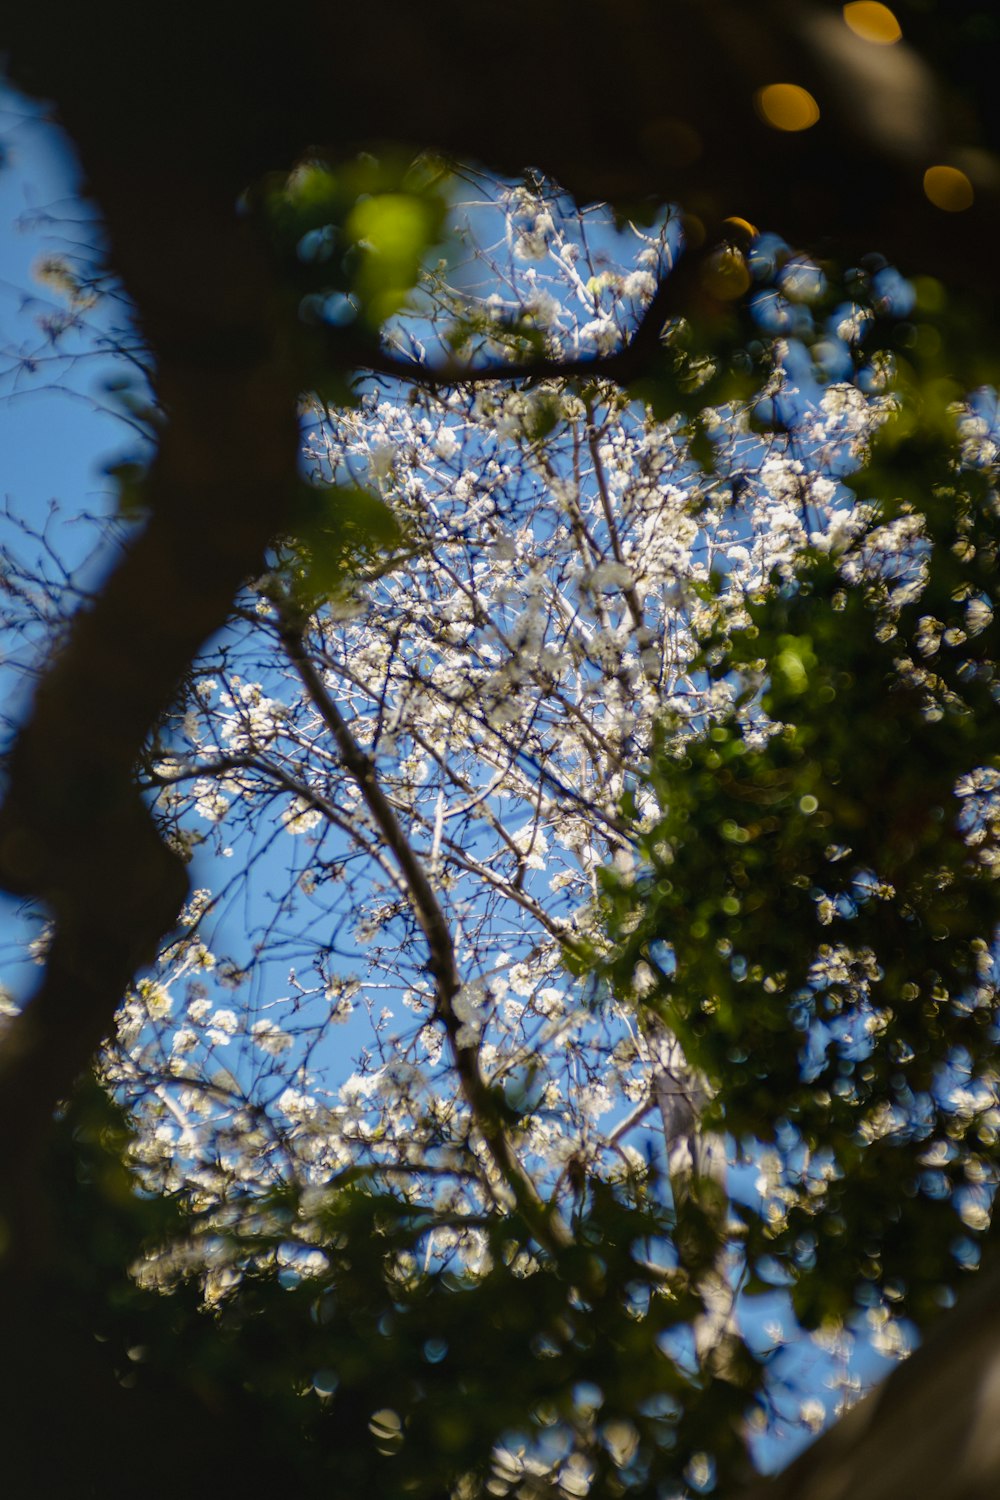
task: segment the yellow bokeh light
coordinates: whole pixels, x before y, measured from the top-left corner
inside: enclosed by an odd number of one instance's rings
[[[974,200],[974,190],[971,182],[965,173],[956,168],[944,165],[931,166],[924,174],[923,181],[924,192],[934,206],[947,212],[959,212],[969,208]]]
[[[862,39],[877,44],[886,45],[895,43],[902,39],[902,29],[895,15],[889,7],[874,0],[853,0],[843,6],[843,17],[849,28]]]
[[[726,218],[722,223],[729,239],[742,249],[748,246],[759,234],[757,227],[744,218],[734,215]]]
[[[776,129],[787,132],[798,132],[809,128],[819,120],[820,112],[817,102],[807,90],[798,85],[787,83],[775,83],[756,91],[755,100],[758,111],[766,123]]]

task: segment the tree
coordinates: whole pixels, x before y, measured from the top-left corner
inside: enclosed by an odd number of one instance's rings
[[[212,441],[231,418],[234,442],[209,452],[206,385],[215,392],[212,349],[278,349],[278,322],[269,293],[276,283],[250,246],[250,231],[230,218],[232,196],[275,147],[263,131],[231,173],[214,161],[210,191],[203,173],[193,171],[180,199],[160,202],[140,226],[130,215],[147,211],[172,175],[149,170],[159,158],[140,128],[122,146],[102,119],[92,126],[79,115],[79,132],[96,181],[103,177],[112,235],[160,358],[160,382],[172,418],[146,493],[155,509],[146,535],[94,614],[39,700],[34,721],[13,761],[13,784],[20,797],[4,844],[10,884],[48,897],[58,918],[47,986],[25,1014],[21,1045],[8,1050],[7,1107],[20,1126],[43,1122],[109,1021],[109,1009],[175,909],[180,895],[175,866],[158,854],[143,817],[126,791],[128,769],[198,641],[221,619],[238,581],[259,568],[263,543],[282,529],[282,514],[271,502],[292,474],[295,447],[291,400],[303,380],[301,363],[289,379],[276,351],[226,384],[226,407],[212,407]],[[178,578],[187,567],[186,530],[196,517],[207,525],[207,550],[191,610],[167,629],[151,619],[144,668],[127,676],[121,715],[109,712],[105,739],[96,752],[67,731],[89,703],[98,680],[79,667],[119,653],[121,639],[149,616],[150,579],[168,556]],[[77,793],[39,819],[40,793],[62,783],[64,755],[75,761],[76,784],[100,818],[100,855],[110,876],[130,850],[149,849],[139,863],[147,885],[131,884],[132,907],[109,924],[86,891],[99,888],[102,866],[93,867],[94,828],[81,817],[85,798]],[[654,307],[658,318],[670,310],[670,297],[686,297],[714,249],[711,245]],[[116,81],[136,90],[136,121],[150,120],[156,111],[156,99],[141,96],[149,75],[126,67]],[[268,126],[280,123],[285,141],[305,138],[299,112],[279,113],[289,105],[278,90],[267,93],[281,104]],[[228,494],[245,522],[235,548],[218,509],[217,496]],[[194,166],[189,150],[206,122],[198,89],[180,159]],[[201,204],[205,239],[199,245],[177,203]],[[56,58],[53,72],[73,123],[73,81]],[[25,1264],[46,1236],[15,1231]],[[63,1048],[53,1047],[47,1015],[63,1015]],[[354,343],[334,354],[334,368],[361,357]],[[164,223],[163,208],[184,224],[185,244]],[[97,970],[84,960],[99,932],[101,960]],[[180,319],[164,296],[192,297]],[[172,258],[170,283],[159,275],[164,247]],[[171,483],[189,499],[176,507],[170,499]],[[261,402],[262,384],[283,399]],[[249,410],[261,417],[251,434],[245,417]],[[247,111],[233,111],[224,118],[243,121]],[[13,1201],[27,1204],[31,1195],[19,1190]],[[228,135],[221,156],[238,144]],[[252,46],[252,39],[239,32],[239,45]],[[19,55],[31,58],[30,37]],[[565,172],[573,187],[583,180]]]
[[[800,592],[812,631],[821,631],[824,603],[795,581],[810,544],[845,549],[838,566],[860,610],[838,608],[831,633],[843,652],[870,653],[863,601],[890,577],[900,604],[897,533],[913,547],[915,520],[873,531],[865,507],[848,508],[829,475],[856,460],[899,400],[837,384],[800,402],[776,369],[765,399],[796,414],[773,432],[752,433],[745,405],[663,428],[605,383],[514,392],[487,380],[475,392],[373,397],[353,413],[319,411],[311,451],[333,491],[333,509],[255,584],[217,658],[203,663],[178,720],[162,723],[145,769],[180,848],[206,823],[228,841],[243,818],[255,837],[276,797],[281,836],[314,846],[294,867],[293,895],[323,913],[313,957],[298,925],[293,995],[259,1015],[213,1002],[214,974],[228,987],[253,980],[245,961],[218,963],[209,946],[209,893],[201,893],[157,975],[128,998],[106,1073],[136,1110],[141,1182],[186,1197],[196,1217],[169,1230],[144,1279],[200,1273],[245,1372],[249,1409],[229,1411],[230,1434],[287,1463],[293,1435],[315,1424],[313,1460],[297,1460],[301,1485],[333,1482],[325,1459],[334,1422],[341,1484],[368,1483],[367,1418],[379,1413],[375,1447],[394,1464],[378,1481],[428,1487],[492,1463],[495,1486],[616,1482],[632,1489],[707,1463],[732,1464],[737,1423],[765,1374],[734,1317],[733,1272],[788,1252],[807,1319],[820,1292],[849,1306],[858,1268],[801,1268],[792,1230],[769,1211],[790,1192],[777,1167],[762,1247],[733,1261],[731,1212],[698,1116],[715,1096],[741,1135],[768,1121],[759,1099],[741,1117],[738,1087],[721,1088],[669,1014],[591,1002],[590,1017],[559,975],[564,950],[589,967],[598,937],[578,899],[596,892],[600,841],[625,869],[654,804],[629,772],[649,751],[666,706],[674,754],[730,732],[733,663],[716,657],[714,687],[696,665],[745,622],[747,598]],[[435,276],[413,331],[494,344],[563,361],[583,339],[615,344],[651,294],[676,226],[632,234],[643,263],[623,272],[585,248],[611,234],[598,220],[519,188],[505,196],[500,242],[515,248],[504,298],[470,298]],[[374,991],[400,992],[417,1016],[411,1039],[390,1036],[377,1008],[365,1065],[328,1104],[317,1088],[323,1031],[349,1011],[360,979],[335,971],[346,925],[366,926]],[[494,1383],[477,1387],[456,1322],[494,1338],[497,1298],[538,1308],[551,1275],[590,1278],[582,1249],[625,1260],[586,1292],[567,1341],[556,1301],[535,1385],[537,1319],[511,1324],[495,1358],[517,1369],[518,1397],[497,1411]],[[346,476],[375,485],[394,516],[395,559],[355,550],[351,575],[332,518],[361,505]],[[765,287],[776,265],[784,290],[820,285],[812,270],[762,241],[749,262]],[[655,1291],[627,1372],[606,1369],[636,1313],[643,1280]],[[667,1367],[650,1339],[694,1326],[695,1368]],[[873,371],[863,336],[877,325],[857,304],[838,318],[863,370]],[[138,1403],[179,1377],[156,1346],[137,1378]],[[378,1357],[350,1358],[393,1305],[403,1324]],[[646,1163],[630,1138],[654,1111],[662,1118],[665,1154]],[[737,742],[770,753],[756,710],[736,703]],[[385,1242],[362,1287],[349,1249],[360,1234]],[[267,1316],[270,1376],[256,1369],[246,1328]],[[701,858],[726,820],[707,799],[693,852]],[[304,1428],[280,1400],[310,1381],[317,1400]],[[809,1180],[808,1209],[835,1215],[831,1179]],[[316,1337],[293,1319],[332,1297]],[[195,1350],[211,1341],[205,1325],[182,1298]],[[300,1293],[274,1303],[276,1258]],[[426,1387],[427,1348],[447,1350],[434,1388]],[[650,919],[668,936],[682,928],[642,895]],[[636,959],[627,949],[615,993],[628,995]],[[827,1143],[838,1120],[819,1108],[812,1128]],[[708,431],[715,476],[691,458]],[[575,885],[572,924],[551,898]],[[797,1074],[795,1037],[779,1054],[787,1075]],[[495,1445],[522,1423],[523,1452]],[[229,1059],[242,1040],[265,1068]],[[359,857],[376,867],[369,900]],[[648,1403],[673,1388],[673,1412]],[[340,1323],[346,1287],[358,1311]],[[936,1291],[943,1257],[929,1248]],[[680,786],[701,786],[689,765]]]

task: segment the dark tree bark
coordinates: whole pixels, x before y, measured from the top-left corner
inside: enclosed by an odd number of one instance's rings
[[[983,1272],[952,1313],[943,1316],[919,1350],[779,1475],[755,1485],[739,1500],[904,1500],[925,1496],[940,1500],[994,1500],[1000,1492],[1000,1270]]]

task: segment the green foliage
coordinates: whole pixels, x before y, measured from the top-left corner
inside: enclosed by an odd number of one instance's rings
[[[698,425],[706,409],[745,402],[757,393],[773,367],[773,347],[755,338],[744,308],[734,309],[722,304],[696,325],[681,318],[665,333],[655,360],[651,360],[647,372],[630,384],[631,393],[646,404],[656,420],[669,420],[681,413],[695,423],[696,440],[691,453],[708,472],[713,468],[714,451]]]
[[[744,1211],[752,1270],[791,1279],[798,1312],[813,1323],[885,1294],[919,1318],[931,1312],[986,1224],[985,1200],[974,1186],[992,1181],[995,1134],[989,1089],[997,1037],[995,942],[998,823],[991,795],[1000,769],[1000,720],[997,713],[997,499],[980,467],[960,460],[954,426],[926,407],[889,425],[852,487],[879,500],[870,524],[841,555],[818,554],[751,608],[746,626],[706,643],[700,669],[739,686],[733,707],[680,744],[669,735],[650,773],[661,815],[641,837],[641,877],[607,873],[604,894],[615,950],[604,972],[615,993],[666,1020],[715,1091],[708,1117],[738,1139],[776,1142],[785,1168],[772,1201]]]
[[[351,331],[354,340],[376,340],[383,323],[406,304],[429,254],[445,240],[446,174],[428,158],[416,163],[395,154],[378,159],[365,154],[335,164],[317,157],[307,159],[288,176],[272,179],[260,192],[260,203],[287,288],[298,301],[298,314],[302,323],[336,335],[337,330]]]
[[[308,1446],[301,1480],[321,1493],[354,1495],[366,1486],[386,1495],[437,1495],[463,1474],[501,1494],[516,1490],[526,1459],[551,1463],[572,1449],[586,1454],[600,1492],[625,1493],[677,1470],[706,1441],[734,1450],[745,1394],[733,1385],[721,1393],[668,1358],[659,1340],[690,1318],[692,1302],[658,1285],[662,1275],[643,1261],[648,1240],[664,1236],[663,1211],[605,1192],[578,1225],[577,1245],[551,1255],[540,1252],[516,1214],[483,1220],[481,1269],[474,1275],[451,1266],[448,1254],[434,1253],[427,1232],[446,1228],[385,1190],[360,1182],[332,1190],[316,1217],[316,1234],[327,1260],[326,1268],[284,1291],[270,1274],[250,1275],[218,1314],[225,1337],[232,1337],[251,1379],[284,1380],[305,1394],[300,1419]]]
[[[205,1224],[179,1201],[142,1193],[129,1166],[128,1122],[101,1090],[83,1086],[58,1127],[47,1171],[58,1256],[43,1290],[19,1310],[32,1355],[6,1393],[8,1465],[30,1464],[51,1492],[112,1496],[129,1494],[152,1446],[179,1442],[203,1494],[218,1484],[277,1485],[304,1496],[438,1496],[462,1482],[472,1493],[556,1495],[566,1475],[589,1474],[597,1494],[655,1493],[665,1482],[674,1488],[694,1455],[711,1449],[720,1465],[741,1465],[741,1422],[762,1372],[750,1361],[713,1380],[678,1353],[701,1302],[691,1280],[672,1271],[658,1250],[676,1236],[691,1248],[689,1272],[705,1267],[718,1251],[715,1236],[700,1237],[663,1204],[654,1178],[595,1190],[578,1214],[573,1245],[543,1252],[517,1214],[485,1216],[480,1226],[480,1263],[474,1273],[452,1254],[449,1215],[411,1204],[374,1175],[352,1170],[320,1192],[284,1189],[233,1206],[230,1226]],[[229,1288],[204,1306],[200,1278],[186,1279],[182,1268],[189,1243],[228,1270]],[[176,1270],[163,1288],[138,1284],[131,1273],[166,1249]],[[68,1393],[58,1414],[38,1394],[47,1382]],[[83,1459],[113,1449],[113,1470]]]
[[[279,570],[306,614],[322,602],[340,596],[356,576],[399,547],[403,539],[397,522],[386,505],[367,490],[357,486],[343,484],[324,487],[302,485],[290,533],[279,550]]]

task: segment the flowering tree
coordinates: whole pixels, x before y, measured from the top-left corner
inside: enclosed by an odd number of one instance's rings
[[[963,797],[968,812],[944,818],[945,846],[907,876],[903,921],[959,878],[980,982],[969,1028],[904,1031],[875,995],[893,966],[874,942],[825,942],[828,927],[870,919],[884,944],[900,875],[821,833],[834,887],[807,895],[823,933],[813,954],[803,913],[771,932],[769,880],[809,886],[817,852],[807,838],[800,872],[789,813],[829,828],[814,760],[786,756],[797,714],[816,735],[826,702],[850,707],[853,734],[895,670],[901,707],[937,724],[948,689],[895,655],[901,631],[922,658],[979,639],[957,666],[961,683],[991,660],[992,606],[978,583],[934,576],[931,501],[958,475],[964,500],[950,548],[961,564],[989,551],[974,489],[994,464],[989,414],[965,408],[958,445],[946,424],[921,509],[857,504],[839,478],[884,449],[902,401],[865,337],[906,291],[887,271],[854,303],[830,297],[818,269],[768,238],[721,250],[711,273],[755,292],[759,377],[704,407],[728,351],[691,351],[681,325],[665,330],[691,411],[666,421],[580,362],[627,348],[678,254],[678,222],[620,232],[601,213],[582,214],[537,183],[463,205],[467,260],[428,275],[419,304],[388,331],[384,375],[347,410],[314,401],[305,414],[310,514],[240,599],[231,626],[149,748],[142,776],[173,845],[187,857],[215,848],[220,887],[199,889],[157,969],[128,995],[101,1071],[138,1128],[130,1153],[141,1184],[188,1207],[133,1268],[145,1296],[193,1277],[209,1304],[241,1326],[263,1286],[295,1284],[307,1309],[328,1298],[324,1339],[284,1361],[289,1389],[308,1378],[321,1419],[337,1388],[353,1486],[368,1474],[363,1422],[407,1489],[487,1468],[505,1494],[706,1482],[738,1471],[746,1424],[821,1424],[825,1409],[812,1393],[782,1403],[740,1294],[780,1261],[806,1323],[849,1313],[860,1277],[876,1287],[859,1301],[883,1350],[902,1346],[892,1304],[920,1313],[941,1282],[908,1285],[908,1256],[873,1255],[869,1185],[899,1152],[933,1174],[943,1236],[985,1229],[989,1161],[974,1141],[993,1128],[993,1077],[971,1045],[992,1013],[989,766],[946,756],[933,795]],[[453,1292],[473,1329],[499,1295],[545,1302],[554,1276],[588,1314],[569,1340],[559,1297],[526,1345],[515,1321],[505,1355],[526,1389],[500,1413],[454,1323]],[[378,1325],[393,1305],[407,1330],[360,1374],[342,1375],[348,1347],[372,1331],[337,1312],[365,1237],[382,1244],[360,1298]],[[780,854],[758,859],[751,901],[766,913],[761,934],[710,941],[702,909],[739,916],[743,843],[777,831]],[[9,560],[10,621],[36,637],[67,607],[55,578]],[[854,1213],[865,1255],[816,1262],[809,1225],[848,1222]],[[407,1371],[413,1341],[451,1358],[436,1395]],[[460,1387],[474,1408],[442,1461],[427,1454]],[[932,1092],[885,1102],[905,1043]],[[244,943],[216,915],[242,883],[250,890]],[[742,758],[744,790],[715,785],[725,744]],[[737,822],[742,797],[781,810],[765,830]],[[734,978],[761,991],[708,1029]],[[753,1195],[726,1178],[745,1152],[758,1171]],[[636,1320],[635,1374],[609,1370]],[[790,1002],[777,950],[805,964]],[[859,758],[858,795],[878,795],[878,778]],[[877,663],[882,648],[887,676],[867,676],[850,652]],[[816,1072],[826,1026],[831,1076]],[[848,1060],[866,1085],[843,1092]],[[957,948],[955,990],[972,971]],[[498,358],[524,375],[498,383]]]
[[[323,7],[300,29],[233,27],[223,11],[200,68],[181,26],[176,36],[110,7],[81,25],[74,7],[58,7],[62,31],[53,46],[51,15],[23,8],[12,34],[12,69],[29,86],[60,101],[108,220],[114,262],[125,275],[157,358],[156,383],[170,414],[140,493],[153,518],[91,610],[74,622],[68,648],[44,677],[32,715],[17,736],[0,833],[0,871],[6,889],[48,903],[56,919],[42,984],[30,1008],[11,1019],[0,1069],[4,1138],[29,1145],[0,1159],[14,1252],[5,1259],[5,1320],[17,1348],[19,1290],[53,1280],[53,1238],[38,1221],[32,1178],[54,1108],[107,1029],[119,994],[175,918],[185,881],[153,837],[130,782],[136,756],[201,645],[220,626],[243,579],[262,570],[265,546],[291,519],[296,450],[294,402],[316,364],[316,333],[299,327],[247,209],[246,182],[314,141],[355,142],[373,132],[414,138],[411,86],[371,89],[386,67],[382,14],[357,11],[333,36]],[[836,6],[804,5],[740,21],[728,6],[703,11],[640,5],[601,35],[606,77],[629,77],[630,87],[607,93],[610,114],[592,108],[594,29],[556,8],[513,12],[509,29],[563,62],[540,91],[534,69],[479,70],[488,97],[474,124],[455,80],[496,49],[491,20],[456,11],[431,50],[419,15],[416,36],[394,52],[421,59],[421,126],[435,142],[499,162],[543,161],[582,193],[679,195],[704,212],[707,242],[673,279],[678,307],[698,314],[732,283],[728,256],[714,263],[722,215],[735,209],[814,243],[833,226],[851,255],[874,241],[967,284],[992,287],[994,115],[974,103],[953,130],[942,124],[933,74],[909,43],[916,39],[943,74],[966,75],[967,45],[931,7],[905,17],[908,43],[888,7],[850,7],[859,31]],[[788,131],[759,105],[773,74],[802,77],[810,124]],[[363,351],[374,370],[399,361],[374,350],[371,327],[361,340],[331,339],[325,366],[335,385]],[[604,376],[641,374],[642,337],[602,359]],[[150,1069],[161,1107],[186,1130],[191,1114]],[[270,1116],[238,1079],[254,1110],[235,1123],[234,1147]],[[662,58],[673,59],[678,115],[663,115]],[[678,1025],[647,1015],[642,1038],[664,1025],[673,1047]],[[174,963],[212,964],[195,942]],[[147,995],[162,1020],[172,996],[162,988]],[[379,1442],[399,1448],[387,1415],[380,1413]],[[280,1055],[288,1028],[259,1028]],[[330,55],[352,58],[329,90]],[[986,99],[986,48],[979,48],[978,95]],[[190,1164],[187,1139],[177,1161],[182,1182]],[[301,29],[330,44],[301,48]],[[104,708],[96,736],[90,717],[98,700]],[[176,608],[162,609],[164,579]],[[179,829],[178,848],[189,848],[191,831]],[[186,1040],[177,1053],[201,1061]],[[943,199],[926,182],[950,184]],[[703,688],[696,656],[689,676]]]
[[[844,552],[869,517],[838,484],[893,408],[876,358],[867,395],[846,381],[795,388],[793,346],[778,343],[758,389],[713,409],[696,405],[712,367],[686,359],[696,416],[662,422],[608,381],[540,377],[513,387],[488,377],[491,358],[568,366],[588,349],[613,355],[642,315],[677,251],[678,223],[617,234],[603,214],[582,215],[536,186],[464,206],[470,265],[432,274],[417,312],[394,325],[388,342],[409,383],[370,385],[354,410],[309,407],[306,450],[315,506],[327,492],[330,507],[246,594],[218,650],[200,664],[181,712],[162,725],[143,772],[176,847],[244,856],[237,881],[267,880],[270,898],[251,897],[245,946],[215,922],[234,885],[221,858],[219,890],[199,890],[158,969],[127,998],[104,1072],[141,1124],[135,1148],[146,1185],[182,1193],[198,1212],[196,1237],[169,1240],[141,1274],[166,1283],[198,1264],[213,1304],[235,1297],[251,1268],[274,1263],[318,1286],[330,1271],[330,1186],[362,1179],[421,1219],[399,1256],[432,1279],[441,1265],[488,1287],[501,1233],[551,1267],[604,1229],[601,1193],[652,1203],[661,1217],[631,1272],[674,1301],[670,1322],[694,1331],[696,1385],[710,1372],[727,1376],[738,1413],[759,1381],[735,1306],[742,1257],[734,1251],[725,1141],[702,1117],[716,1087],[665,1014],[600,992],[587,977],[604,948],[600,871],[610,864],[631,886],[641,837],[658,812],[643,770],[665,725],[674,753],[735,716],[742,744],[764,751],[772,729],[732,674],[705,671],[705,644],[750,624],[747,604],[793,578],[809,550]],[[815,269],[767,240],[719,267],[757,277],[759,321],[804,335],[823,284]],[[337,553],[334,588],[328,553],[339,507],[381,517],[393,551]],[[511,1474],[585,1472],[596,1440],[578,1411],[556,1463],[528,1445]],[[678,1471],[726,1451],[689,1390]],[[847,366],[872,320],[861,304],[838,306],[833,333]],[[437,347],[483,373],[458,385],[434,379]],[[300,1209],[274,1249],[274,1192],[290,1192]],[[907,523],[880,534],[885,553],[907,544]],[[762,432],[751,419],[766,401],[782,418]]]
[[[400,324],[393,337],[415,360],[410,390],[369,390],[355,411],[311,410],[307,456],[316,486],[367,485],[396,526],[396,550],[317,603],[314,558],[290,557],[259,581],[217,657],[204,663],[181,722],[165,727],[148,776],[181,842],[208,828],[230,849],[270,827],[289,849],[300,935],[289,997],[243,1019],[208,1000],[220,968],[202,943],[213,901],[206,891],[191,914],[191,937],[167,951],[162,979],[127,1007],[123,1037],[137,1082],[193,1080],[238,1031],[274,1074],[293,1083],[268,1115],[283,1141],[295,1139],[321,1172],[393,1146],[419,1167],[424,1148],[486,1128],[479,1091],[503,1087],[533,1102],[516,1153],[497,1135],[482,1165],[488,1173],[533,1170],[548,1193],[573,1197],[573,1164],[606,1171],[638,1164],[630,1135],[658,1113],[669,1149],[689,1150],[699,1087],[668,1033],[646,1034],[566,980],[564,954],[591,952],[598,870],[609,860],[626,869],[652,800],[637,778],[666,710],[682,738],[731,706],[732,687],[693,670],[702,637],[744,619],[744,599],[813,544],[854,524],[832,476],[856,456],[887,404],[840,385],[805,400],[789,429],[763,437],[750,430],[746,403],[706,414],[717,473],[706,476],[692,454],[692,424],[661,424],[609,384],[421,389],[422,350],[432,337],[481,356],[532,340],[554,361],[588,347],[616,348],[668,269],[676,226],[631,234],[638,265],[618,271],[609,260],[610,225],[516,189],[494,211],[503,239],[473,261],[495,289],[480,297],[433,277],[420,321]],[[373,1020],[357,1071],[339,1087],[338,1131],[300,1093],[344,1069],[326,1038],[358,1010]],[[255,958],[247,952],[221,970],[223,983],[253,986]],[[773,395],[794,400],[778,370]]]

